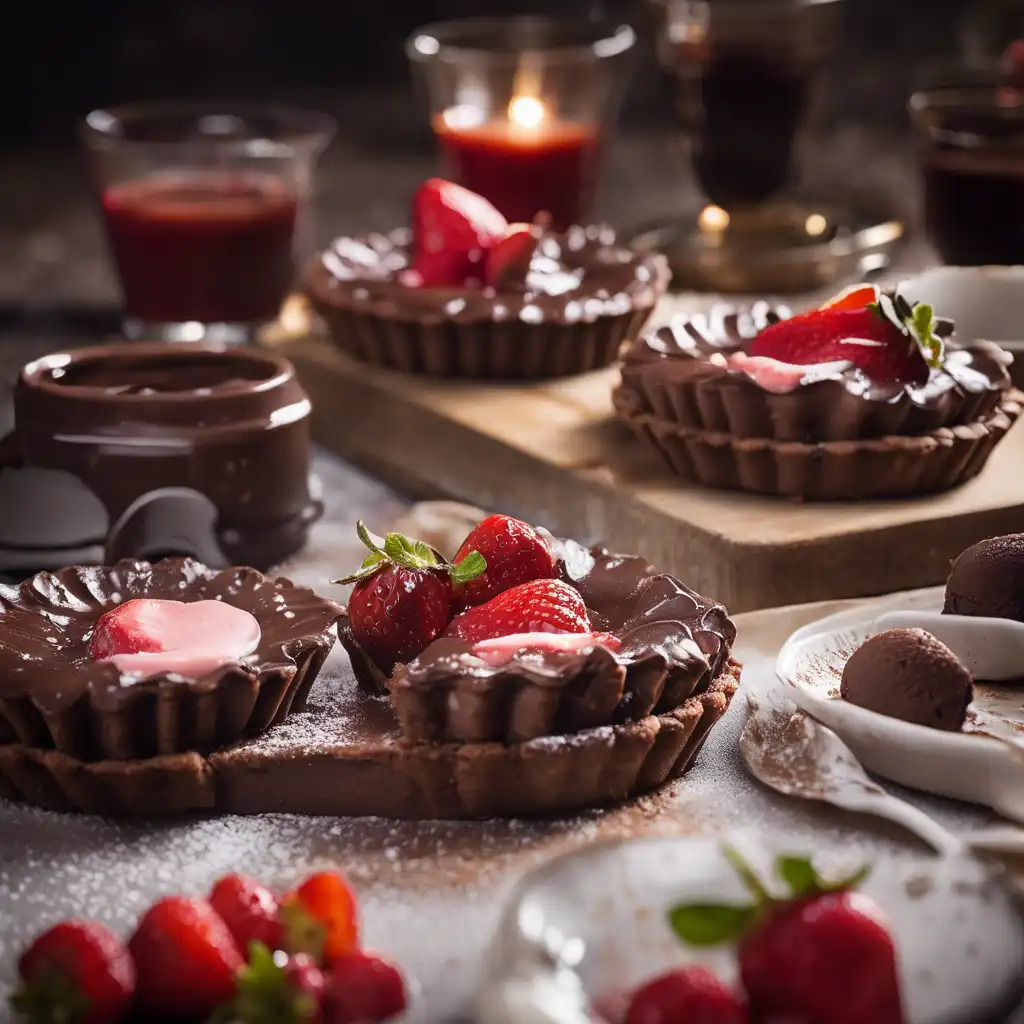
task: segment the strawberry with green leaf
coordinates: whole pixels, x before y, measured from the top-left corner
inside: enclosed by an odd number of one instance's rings
[[[780,857],[775,867],[789,892],[783,899],[772,895],[736,851],[726,848],[725,852],[753,899],[745,905],[692,904],[674,907],[669,914],[670,926],[684,942],[701,948],[737,941],[741,977],[754,1018],[792,1018],[808,1024],[904,1024],[894,942],[874,901],[854,889],[868,876],[866,868],[834,884],[822,878],[807,858]]]
[[[323,973],[312,957],[303,953],[288,955],[281,951],[273,952],[260,942],[252,942],[249,947],[247,962],[238,975],[237,992],[233,1001],[223,1006],[211,1020],[211,1024],[316,1024],[323,1024],[323,998],[325,981]]]
[[[369,552],[358,570],[334,583],[355,583],[348,605],[348,613],[353,637],[383,673],[390,673],[396,664],[409,662],[446,629],[452,614],[453,586],[467,583],[485,572],[488,563],[478,551],[471,551],[453,565],[422,541],[412,540],[398,533],[390,533],[383,539],[373,536],[360,521],[356,531]]]
[[[937,321],[930,306],[911,303],[897,293],[879,293],[876,300],[859,306],[860,300],[870,298],[871,292],[866,289],[838,299],[836,303],[780,321],[763,329],[751,343],[749,355],[792,365],[806,366],[835,362],[849,362],[871,380],[902,383],[925,383],[932,369],[941,367],[944,357],[943,324]]]

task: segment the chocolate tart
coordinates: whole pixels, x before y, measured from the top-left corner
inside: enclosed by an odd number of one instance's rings
[[[60,811],[79,811],[115,817],[147,817],[175,815],[197,810],[236,814],[286,813],[338,816],[380,816],[409,819],[469,819],[567,814],[636,797],[682,775],[696,758],[712,726],[724,715],[738,687],[739,666],[730,660],[708,688],[673,711],[565,736],[545,737],[518,744],[435,744],[403,740],[387,701],[366,696],[347,679],[320,679],[307,707],[263,735],[206,757],[187,752],[137,761],[82,762],[57,751],[0,744],[0,796]]]
[[[121,558],[157,559],[170,555],[191,556],[217,568],[240,564],[266,569],[300,549],[323,506],[310,492],[310,402],[288,361],[271,352],[193,344],[119,343],[48,355],[25,366],[14,390],[15,429],[0,442],[0,570],[28,572],[86,563],[110,564]]]
[[[248,567],[213,571],[190,559],[169,559],[155,564],[125,560],[112,567],[76,567],[41,573],[16,587],[0,586],[0,743],[15,743],[42,750],[52,749],[83,762],[140,759],[186,751],[210,751],[259,733],[301,707],[335,640],[335,623],[342,611],[337,605],[283,579],[273,580]],[[166,673],[136,680],[124,677],[112,663],[91,660],[88,647],[94,625],[105,612],[135,597],[183,601],[220,600],[251,613],[260,624],[261,638],[254,653],[192,680]]]
[[[670,275],[663,256],[637,253],[615,243],[615,234],[605,227],[575,227],[563,235],[544,235],[529,273],[518,290],[417,288],[401,283],[402,272],[408,269],[411,235],[407,230],[355,238],[339,238],[307,267],[304,288],[340,350],[358,361],[407,372],[443,377],[499,379],[540,379],[576,374],[607,366],[616,360],[624,342],[637,336],[668,284]]]
[[[621,382],[612,395],[617,415],[642,439],[657,449],[678,476],[709,486],[812,500],[865,499],[933,493],[960,485],[978,473],[993,449],[1021,413],[1021,395],[1012,389],[1007,368],[1013,357],[989,342],[948,343],[944,368],[932,370],[926,383],[910,384],[873,381],[846,363],[808,367],[798,383],[778,390],[759,381],[757,363],[743,360],[759,330],[789,315],[788,311],[761,303],[744,313],[722,307],[711,315],[677,319],[673,324],[634,342],[625,353]]]
[[[388,680],[359,647],[345,618],[339,624],[339,637],[350,656],[359,684],[370,693],[388,692],[403,736],[410,741],[517,744],[547,736],[569,735],[604,726],[633,722],[678,709],[690,698],[707,692],[726,669],[737,630],[722,606],[699,595],[639,557],[615,555],[598,546],[589,550],[568,540],[554,544],[561,566],[561,578],[581,593],[595,631],[611,633],[623,643],[619,652],[597,645],[577,653],[521,651],[508,662],[493,666],[472,655],[471,647],[454,638],[438,638],[410,663],[399,666]]]

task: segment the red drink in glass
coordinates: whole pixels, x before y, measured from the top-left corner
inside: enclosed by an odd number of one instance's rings
[[[437,116],[433,123],[443,156],[456,181],[492,202],[510,222],[530,222],[541,210],[551,214],[554,230],[564,230],[584,217],[591,206],[599,164],[600,136],[597,128],[591,125],[557,122],[527,132],[509,121],[495,121],[472,127],[454,129]]]
[[[297,197],[275,176],[256,173],[197,172],[184,175],[169,175],[119,183],[105,189],[101,198],[110,245],[122,285],[127,315],[153,323],[196,321],[207,323],[248,323],[275,318],[289,289],[293,273],[293,245],[297,208]]]

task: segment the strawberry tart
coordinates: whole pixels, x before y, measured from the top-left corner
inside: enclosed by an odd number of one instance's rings
[[[871,285],[852,288],[819,309],[795,316],[761,303],[744,313],[728,310],[682,319],[633,343],[626,352],[620,384],[613,395],[616,412],[640,437],[655,447],[679,476],[708,486],[809,500],[864,499],[919,495],[951,489],[974,477],[1019,415],[1021,395],[1012,390],[1007,367],[1013,357],[989,342],[958,342],[951,321],[939,319],[927,305],[911,305],[898,293],[883,293]]]
[[[438,376],[501,379],[558,377],[596,369],[614,362],[624,341],[636,337],[668,285],[669,272],[663,256],[637,253],[616,243],[614,233],[604,227],[572,227],[564,235],[548,231],[546,223],[510,224],[487,200],[451,182],[431,178],[420,187],[412,201],[411,227],[387,234],[339,238],[306,269],[305,291],[340,349],[355,360],[408,372]]]
[[[252,568],[211,570],[190,559],[170,559],[154,564],[125,560],[112,567],[76,567],[41,573],[16,587],[0,586],[0,742],[53,751],[82,762],[136,760],[188,751],[210,751],[265,730],[302,705],[335,640],[335,623],[342,611],[337,605],[283,579],[271,580]]]
[[[369,692],[387,692],[403,736],[415,742],[521,745],[538,739],[657,719],[668,736],[666,771],[686,768],[736,688],[731,651],[736,631],[724,608],[635,556],[614,555],[601,548],[588,549],[569,541],[555,542],[530,525],[503,515],[492,515],[474,527],[450,563],[427,545],[393,534],[379,539],[360,529],[369,552],[361,568],[338,636],[350,654],[360,684]]]

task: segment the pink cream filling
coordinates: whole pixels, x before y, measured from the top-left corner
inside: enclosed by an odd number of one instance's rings
[[[622,647],[621,641],[609,634],[585,634],[529,632],[493,638],[477,642],[470,651],[472,655],[491,665],[499,665],[510,661],[517,653],[534,651],[558,653],[574,653],[600,646],[617,653]]]
[[[248,612],[217,600],[186,602],[153,599],[136,601],[128,622],[119,623],[114,628],[126,628],[149,639],[149,646],[160,648],[149,652],[116,654],[101,660],[114,663],[123,675],[146,677],[159,674],[174,674],[189,678],[197,678],[222,666],[236,662],[255,651],[261,639],[261,629],[255,617]]]

